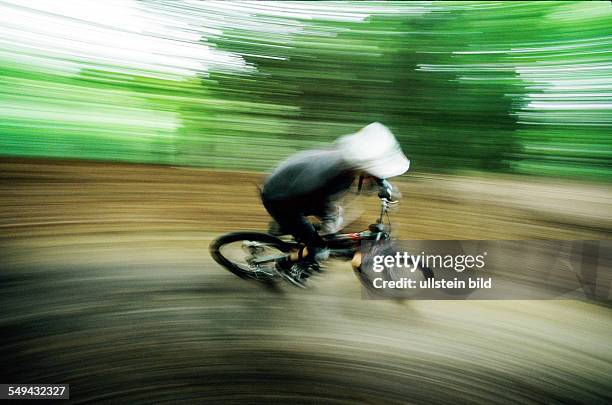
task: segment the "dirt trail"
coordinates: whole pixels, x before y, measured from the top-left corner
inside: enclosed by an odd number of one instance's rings
[[[209,241],[221,231],[264,227],[268,218],[258,203],[254,185],[260,175],[212,172],[203,170],[98,163],[10,161],[0,163],[0,297],[2,337],[0,381],[71,383],[71,403],[102,401],[117,403],[201,402],[226,404],[246,399],[250,403],[449,403],[611,403],[612,359],[608,341],[612,330],[612,311],[607,307],[576,301],[420,301],[400,302],[362,300],[359,285],[346,264],[333,265],[325,275],[313,280],[310,291],[286,287],[274,292],[237,278],[213,263],[206,252]],[[609,236],[609,191],[596,185],[561,183],[554,185],[508,179],[491,180],[420,175],[401,184],[405,204],[396,215],[403,238],[599,238]],[[574,196],[577,203],[555,205],[556,214],[543,218],[546,198],[555,201],[562,192]],[[529,198],[507,190],[528,190]],[[368,223],[367,210],[361,222]]]
[[[239,172],[221,172],[202,169],[65,161],[4,160],[0,164],[0,227],[4,236],[27,236],[79,231],[84,233],[171,230],[222,231],[265,228],[268,218],[258,198],[256,186],[263,178],[262,174]],[[407,239],[608,239],[612,234],[612,187],[607,185],[511,176],[449,176],[414,174],[398,181],[404,197],[399,211],[392,215],[398,223],[399,237]],[[364,212],[355,227],[366,226],[373,219],[377,202],[374,197],[361,199],[360,205]]]

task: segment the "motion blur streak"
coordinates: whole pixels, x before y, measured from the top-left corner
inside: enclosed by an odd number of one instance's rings
[[[538,174],[610,178],[612,107],[612,8],[608,2],[328,2],[104,1],[61,1],[14,0],[0,2],[0,151],[5,155],[89,158],[230,168],[268,169],[289,152],[333,139],[370,121],[382,121],[394,129],[418,171],[471,169]]]
[[[609,344],[611,326],[609,307],[573,301],[438,302],[434,301],[398,302],[361,300],[360,286],[347,263],[333,264],[326,274],[312,282],[313,289],[270,291],[239,279],[214,264],[207,254],[207,245],[219,232],[240,229],[265,229],[267,217],[259,205],[254,185],[262,176],[257,174],[140,165],[7,160],[0,167],[0,245],[2,249],[0,299],[3,342],[0,357],[12,367],[2,367],[1,381],[69,381],[74,403],[102,400],[135,403],[193,401],[197,399],[221,403],[239,400],[273,403],[301,402],[370,403],[395,402],[434,403],[514,403],[561,402],[608,403],[612,360]],[[474,178],[430,174],[401,184],[407,207],[393,215],[403,238],[543,238],[594,239],[609,236],[611,191],[589,183],[528,181],[498,176]],[[371,222],[374,210],[366,210],[355,225],[356,229]],[[376,208],[375,197],[364,208]]]
[[[400,302],[360,300],[360,287],[347,263],[335,263],[305,291],[283,288],[276,292],[234,277],[211,261],[206,246],[223,231],[265,229],[268,219],[255,189],[266,171],[294,151],[329,142],[372,121],[384,122],[396,133],[412,163],[410,173],[397,180],[404,197],[401,210],[393,213],[394,235],[404,239],[608,239],[612,231],[612,136],[612,5],[608,2],[269,2],[129,0],[0,0],[0,350],[2,383],[70,383],[72,403],[99,401],[133,403],[169,402],[352,403],[612,403],[611,311],[608,304],[570,301],[460,302]],[[378,201],[365,198],[353,208],[358,218],[351,226],[360,230],[372,221]]]

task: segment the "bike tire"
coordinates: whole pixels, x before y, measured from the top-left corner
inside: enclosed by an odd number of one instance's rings
[[[221,249],[228,244],[242,241],[259,242],[273,247],[285,253],[289,253],[293,246],[276,237],[266,233],[250,231],[239,231],[222,235],[211,242],[209,249],[212,258],[220,265],[239,277],[247,279],[255,279],[264,282],[268,282],[273,280],[275,276],[268,276],[260,275],[256,278],[251,272],[246,271],[222,254]]]
[[[421,266],[419,266],[419,270],[422,272],[423,276],[427,279],[432,279],[434,278],[434,274],[433,270],[427,267]]]

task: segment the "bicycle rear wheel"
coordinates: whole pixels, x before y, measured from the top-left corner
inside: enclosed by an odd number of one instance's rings
[[[293,246],[274,236],[265,233],[257,232],[233,232],[219,237],[212,242],[209,249],[212,257],[216,262],[241,278],[249,278],[264,282],[271,282],[277,275],[276,271],[274,267],[276,259],[290,252]]]

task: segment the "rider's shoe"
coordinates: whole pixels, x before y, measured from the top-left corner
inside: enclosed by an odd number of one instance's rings
[[[325,272],[325,266],[318,262],[315,262],[311,264],[309,268],[311,274],[320,274]]]
[[[309,263],[299,262],[293,263],[290,261],[281,259],[276,262],[276,268],[281,276],[294,285],[301,288],[306,288],[306,279],[311,275]]]
[[[311,247],[309,255],[312,255],[312,259],[309,260],[309,269],[311,274],[322,273],[324,272],[324,267],[323,263],[324,263],[329,259],[331,251],[328,247],[320,248]]]

